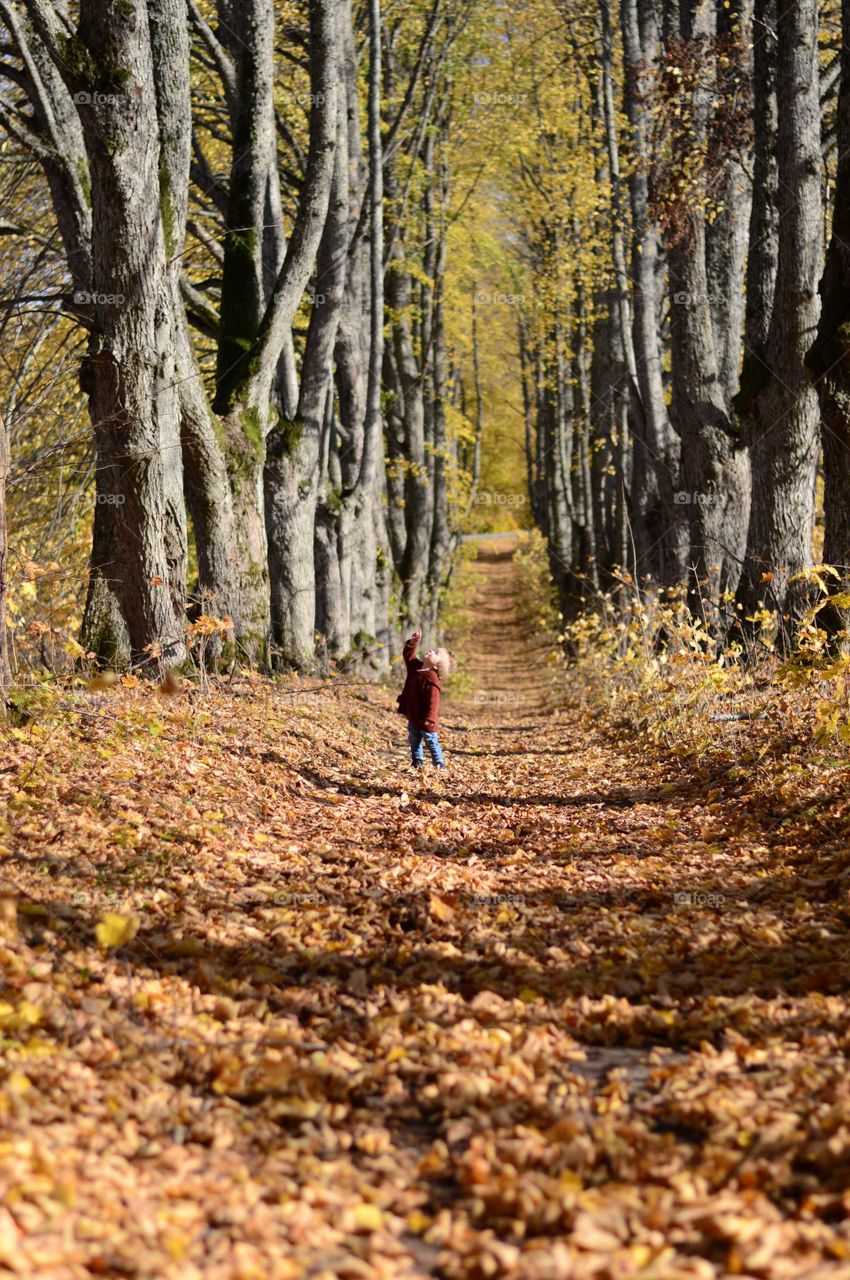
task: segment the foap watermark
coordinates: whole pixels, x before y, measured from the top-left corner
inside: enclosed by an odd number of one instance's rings
[[[502,506],[510,508],[523,507],[527,501],[527,496],[523,494],[501,492],[497,491],[481,490],[475,494],[474,505],[483,506]]]
[[[127,298],[122,294],[110,294],[77,290],[73,296],[74,305],[121,306],[125,304]]]
[[[126,495],[122,493],[100,493],[96,495],[94,500],[97,505],[102,505],[123,506],[126,502]],[[89,495],[86,491],[81,491],[73,496],[72,501],[82,504],[88,503]]]
[[[326,96],[323,92],[315,93],[305,90],[303,91],[294,91],[288,95],[291,101],[300,106],[323,106],[326,100]]]
[[[475,702],[479,704],[497,705],[504,706],[513,706],[518,705],[521,700],[521,695],[512,693],[502,692],[478,691],[475,696]]]
[[[718,493],[705,493],[682,491],[676,491],[673,496],[674,505],[688,505],[709,506],[717,502],[721,501],[722,495]]]
[[[323,306],[327,300],[326,294],[320,292],[316,292],[308,290],[304,295],[304,301],[314,307]],[[278,298],[285,296],[286,291],[278,291],[274,296]]]
[[[77,91],[73,96],[74,103],[78,105],[95,106],[116,105],[125,101],[125,95],[99,92]]]
[[[674,904],[680,908],[711,910],[722,910],[728,905],[732,906],[732,900],[728,894],[713,890],[691,890],[674,892]]]
[[[315,891],[305,892],[296,892],[280,891],[274,894],[274,905],[296,908],[306,908],[324,906],[329,901],[324,895]]]
[[[476,106],[484,107],[503,106],[515,107],[523,105],[528,102],[529,96],[528,92],[482,91],[473,92],[473,101]]]
[[[679,306],[714,305],[716,300],[713,296],[702,294],[695,294],[685,291],[678,291],[673,294],[672,299],[673,304]]]
[[[502,291],[476,290],[474,297],[476,305],[488,306],[492,305],[516,307],[524,304],[525,299],[523,294]]]
[[[93,889],[89,890],[76,890],[71,897],[70,904],[75,910],[100,915],[108,913],[119,914],[130,910],[127,893],[114,889],[102,890]],[[133,914],[139,915],[138,909],[133,908]]]
[[[493,894],[473,893],[471,901],[473,906],[495,907],[510,906],[522,906],[525,900],[525,895],[513,893],[499,893]]]

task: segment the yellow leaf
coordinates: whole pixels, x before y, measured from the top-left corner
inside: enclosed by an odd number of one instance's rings
[[[42,1015],[42,1011],[38,1006],[27,1000],[23,1000],[19,1005],[17,1011],[17,1019],[20,1024],[28,1026],[35,1026],[40,1022]]]
[[[134,916],[126,916],[116,913],[107,913],[97,925],[95,930],[97,939],[100,945],[107,949],[113,949],[126,944],[136,935],[139,925],[139,919]]]
[[[431,1226],[433,1219],[419,1209],[415,1209],[407,1215],[407,1225],[409,1230],[415,1234],[421,1234]]]
[[[436,919],[442,922],[448,922],[454,919],[455,915],[455,911],[449,902],[432,894],[429,899],[429,913]]]
[[[354,1209],[352,1218],[355,1231],[370,1232],[380,1230],[383,1225],[383,1215],[378,1205],[363,1203]]]
[[[104,671],[94,676],[87,684],[87,691],[91,692],[108,690],[116,684],[118,677],[114,671]]]

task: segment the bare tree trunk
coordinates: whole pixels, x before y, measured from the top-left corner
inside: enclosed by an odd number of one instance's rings
[[[818,402],[804,363],[820,311],[817,287],[820,272],[821,180],[817,0],[800,0],[794,7],[781,11],[778,18],[777,133],[778,189],[778,256],[773,308],[767,340],[765,376],[749,410],[748,423],[753,475],[753,496],[745,569],[737,597],[744,610],[752,614],[762,600],[777,610],[780,639],[788,643],[807,600],[807,585],[789,580],[811,562],[815,477],[819,446]]]
[[[173,664],[184,657],[183,626],[187,548],[180,451],[179,412],[171,319],[171,290],[160,193],[161,150],[148,21],[142,12],[132,24],[119,0],[105,4],[82,0],[77,41],[81,65],[118,68],[113,94],[88,84],[92,99],[80,107],[91,176],[94,324],[80,380],[89,396],[98,462],[93,559],[83,629],[87,645],[109,661],[124,657],[125,633],[134,661],[158,657]],[[133,94],[121,92],[127,82],[136,86]],[[121,622],[115,616],[115,600],[120,608]]]
[[[234,551],[237,541],[230,481],[214,418],[204,390],[187,323],[182,297],[174,296],[174,327],[180,413],[184,490],[197,548],[199,598],[196,608],[219,617],[231,616],[237,640],[243,641],[248,629],[241,614]]]
[[[330,659],[342,660],[351,649],[352,611],[356,614],[368,584],[352,579],[353,564],[359,561],[353,544],[355,492],[362,459],[368,370],[368,297],[364,256],[369,242],[357,232],[360,211],[366,192],[367,175],[362,156],[356,50],[349,0],[342,4],[341,77],[346,91],[341,104],[347,128],[346,148],[350,178],[345,282],[337,326],[334,359],[337,411],[329,416],[324,491],[320,492],[316,524],[316,631],[321,633]]]
[[[660,247],[657,229],[650,216],[648,174],[650,163],[646,94],[648,79],[657,63],[659,36],[656,0],[622,0],[621,12],[624,58],[626,66],[625,96],[634,160],[629,179],[632,226],[633,336],[637,380],[642,408],[643,450],[651,470],[657,497],[654,503],[643,502],[648,546],[639,557],[651,572],[654,564],[661,583],[670,587],[684,580],[687,549],[687,529],[682,506],[673,498],[679,488],[680,448],[668,416],[663,385],[658,286]]]
[[[429,485],[425,445],[425,413],[422,371],[416,357],[407,317],[411,303],[411,281],[403,265],[391,265],[388,272],[387,295],[389,305],[395,317],[391,339],[384,356],[385,376],[389,389],[395,394],[388,411],[391,433],[395,421],[395,435],[402,443],[399,461],[403,476],[404,547],[396,566],[402,585],[403,614],[406,621],[418,622],[426,581],[432,518],[432,492]]]
[[[709,298],[717,352],[719,376],[726,404],[730,405],[738,387],[744,312],[744,278],[752,197],[752,185],[744,164],[733,154],[726,163],[719,189],[719,212],[706,229],[706,249]],[[736,41],[741,40],[741,49],[752,44],[753,0],[715,0],[717,11],[717,35],[721,53],[729,62],[733,62],[732,50],[738,48]],[[751,75],[750,65],[736,63],[733,75],[719,75],[718,93],[743,93]]]
[[[198,562],[198,598],[193,604],[194,611],[238,618],[233,557],[234,529],[232,500],[225,463],[191,341],[180,286],[180,277],[186,232],[191,153],[192,118],[189,70],[190,42],[183,0],[149,0],[151,39],[161,145],[160,181],[162,216],[171,279],[173,335],[181,431],[184,494],[193,526]],[[218,652],[218,641],[207,652]]]
[[[41,7],[30,0],[25,6],[37,29],[27,22],[9,0],[0,0],[0,12],[17,47],[23,67],[23,85],[32,109],[29,132],[22,134],[20,124],[4,113],[4,127],[36,155],[46,176],[77,305],[86,309],[91,304],[83,301],[92,291],[90,178],[82,125],[72,94],[50,52],[51,35],[40,21]]]
[[[669,245],[668,256],[671,309],[671,418],[681,437],[683,494],[689,517],[689,555],[690,597],[694,610],[717,629],[717,602],[724,594],[736,589],[745,548],[749,501],[748,462],[731,426],[721,383],[711,312],[706,257],[706,230],[704,213],[696,209],[685,214],[686,227]],[[681,38],[692,41],[711,32],[708,8],[698,0],[683,0],[678,7]],[[703,145],[707,126],[707,105],[704,92],[699,90],[692,105],[694,145]],[[683,143],[679,141],[674,161],[684,164]]]
[[[534,400],[532,392],[533,362],[529,347],[528,328],[522,312],[518,309],[518,346],[524,422],[524,443],[527,490],[533,519],[539,524],[541,511],[538,501],[537,474],[537,462],[535,444]],[[472,336],[473,352],[473,367],[475,375],[477,399],[480,406],[480,380],[478,346],[477,319],[473,286]]]
[[[270,620],[267,541],[262,502],[262,484],[268,407],[250,405],[247,390],[252,374],[251,361],[256,358],[256,340],[266,305],[264,270],[265,221],[269,169],[274,156],[275,139],[272,100],[274,77],[274,17],[272,0],[247,0],[238,4],[218,0],[218,27],[233,64],[233,82],[230,97],[231,157],[224,240],[214,410],[223,421],[224,454],[233,509],[236,633],[241,655],[250,662],[266,660]]]
[[[311,315],[303,361],[295,432],[287,425],[273,429],[268,439],[265,473],[266,519],[269,543],[272,633],[276,663],[308,670],[313,661],[316,612],[316,583],[314,553],[315,522],[321,475],[320,445],[327,398],[333,394],[332,362],[345,283],[349,216],[348,124],[344,103],[340,101],[337,122],[336,160],[327,217],[319,249],[316,276],[316,298]],[[336,59],[340,32],[326,55]]]
[[[26,67],[36,133],[30,141],[45,166],[74,286],[75,305],[90,327],[89,351],[81,369],[81,386],[89,396],[98,462],[97,489],[90,582],[82,633],[103,660],[115,662],[156,657],[178,662],[183,654],[186,541],[179,442],[179,416],[170,321],[168,252],[158,183],[168,141],[160,136],[149,25],[146,11],[132,24],[120,4],[80,4],[78,32],[70,36],[55,10],[40,0],[26,0],[33,31],[29,32],[7,4],[2,7]],[[125,92],[127,82],[138,86],[133,96]],[[176,40],[180,39],[179,18],[174,14]]]
[[[369,157],[369,355],[363,455],[355,493],[354,525],[360,581],[369,588],[361,592],[357,630],[365,637],[371,636],[379,647],[372,657],[372,665],[381,668],[389,664],[392,628],[389,612],[392,566],[389,541],[384,515],[383,492],[385,468],[381,378],[384,365],[384,167],[381,131],[382,72],[381,46],[383,26],[380,0],[370,0],[370,67],[368,121]]]
[[[286,371],[294,318],[313,268],[326,221],[335,166],[339,27],[338,0],[309,0],[311,85],[310,148],[295,221],[276,280],[270,283],[264,278],[264,222],[269,192],[269,171],[274,155],[273,64],[274,26],[272,0],[249,0],[235,7],[221,0],[223,22],[232,37],[236,107],[232,114],[232,162],[224,261],[215,411],[221,416],[234,513],[234,549],[237,568],[236,593],[241,645],[249,660],[266,657],[270,625],[270,593],[263,488],[267,433],[275,420],[275,454],[287,454],[301,442],[305,423],[285,418],[293,389]],[[286,517],[272,510],[271,525],[280,543],[273,554],[285,560],[289,538],[304,546],[303,529],[285,529]],[[312,647],[312,629],[309,643],[297,645],[299,664]],[[312,562],[312,514],[309,523],[309,558]]]
[[[823,420],[821,429],[824,465],[824,561],[838,568],[840,579],[829,583],[834,595],[850,594],[850,0],[842,0],[841,74],[837,122],[838,155],[831,238],[820,288],[822,307],[816,339],[807,359],[817,387]],[[823,625],[833,633],[848,627],[850,609],[831,605],[818,614]]]
[[[446,215],[449,199],[449,180],[444,150],[440,148],[437,161],[439,204],[439,214],[433,229],[435,247],[432,328],[432,374],[431,378],[433,438],[433,516],[428,571],[428,611],[435,626],[448,573],[452,541],[449,520],[448,475],[449,449],[446,416],[448,386],[444,296],[446,264]],[[443,148],[447,145],[448,126],[443,119],[440,139]]]
[[[8,545],[6,511],[6,490],[9,466],[8,439],[5,421],[0,417],[0,718],[4,711],[3,705],[10,680],[8,643],[6,623],[8,590]]]

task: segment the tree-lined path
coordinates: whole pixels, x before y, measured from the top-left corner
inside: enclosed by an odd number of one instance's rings
[[[844,1208],[849,1170],[844,837],[841,803],[812,821],[805,806],[770,791],[766,771],[747,778],[670,762],[609,727],[601,707],[592,714],[547,659],[552,647],[529,616],[526,587],[509,541],[484,544],[460,580],[474,619],[444,716],[449,775],[409,773],[391,687],[238,681],[200,698],[184,688],[168,697],[126,682],[17,728],[0,780],[7,808],[2,925],[3,1139],[0,1149],[0,1270],[24,1276],[271,1277],[518,1276],[557,1280],[753,1276],[766,1280],[845,1275],[850,1247]]]

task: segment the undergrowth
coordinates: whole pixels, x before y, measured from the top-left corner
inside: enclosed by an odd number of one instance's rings
[[[638,590],[629,575],[623,575],[577,619],[566,624],[558,611],[542,536],[527,536],[518,557],[528,588],[530,606],[540,626],[551,629],[557,619],[559,639],[568,663],[570,689],[594,718],[601,713],[614,730],[626,730],[667,752],[693,758],[730,757],[750,762],[783,754],[832,766],[850,763],[850,657],[818,624],[818,614],[828,600],[828,565],[808,570],[812,602],[797,632],[793,650],[785,656],[778,652],[776,618],[766,610],[757,615],[758,637],[746,650],[739,642],[718,643],[689,608],[684,588],[663,594]]]

